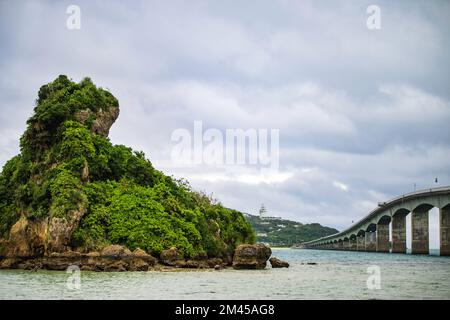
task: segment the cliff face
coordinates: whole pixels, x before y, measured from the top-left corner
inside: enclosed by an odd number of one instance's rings
[[[119,115],[119,107],[112,106],[105,110],[100,108],[97,112],[93,112],[89,109],[85,109],[80,111],[75,114],[75,119],[83,124],[87,124],[89,119],[94,119],[92,123],[91,129],[91,133],[100,135],[104,137],[108,137],[110,128],[114,123],[117,119]]]
[[[143,153],[133,152],[129,147],[112,145],[108,138],[109,130],[120,114],[118,101],[107,91],[97,87],[87,78],[79,83],[72,82],[65,76],[59,76],[56,80],[40,88],[33,115],[27,122],[28,126],[20,141],[21,153],[6,163],[0,176],[0,256],[13,257],[39,257],[75,250],[85,252],[99,250],[108,245],[123,245],[133,250],[139,247],[157,256],[164,250],[177,246],[181,255],[188,257],[204,254],[211,256],[228,256],[239,243],[254,243],[253,231],[241,213],[223,207],[202,194],[193,192],[185,181],[177,181],[154,169]]]
[[[25,214],[21,214],[19,220],[12,226],[7,239],[3,241],[3,255],[6,257],[35,257],[47,255],[53,252],[64,252],[70,250],[70,240],[73,233],[77,228],[82,217],[86,211],[86,207],[79,210],[70,211],[65,218],[47,217],[36,220],[28,218]]]

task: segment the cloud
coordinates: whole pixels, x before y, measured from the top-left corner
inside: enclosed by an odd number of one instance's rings
[[[63,73],[77,81],[88,75],[100,86],[108,88],[120,101],[121,115],[109,134],[113,143],[129,145],[145,152],[155,166],[172,175],[188,178],[194,188],[212,193],[227,206],[255,214],[263,202],[272,214],[305,222],[317,222],[342,229],[372,210],[377,203],[413,189],[435,186],[434,177],[439,177],[439,185],[450,184],[450,128],[449,20],[450,3],[439,1],[396,3],[381,0],[381,31],[371,31],[366,28],[366,8],[369,4],[344,1],[248,1],[238,4],[232,2],[136,1],[130,4],[118,1],[78,1],[82,16],[81,30],[71,31],[66,28],[66,2],[2,1],[0,5],[0,69],[0,165],[19,152],[18,140],[32,111],[38,88]],[[182,128],[192,131],[195,120],[202,120],[205,129],[280,129],[280,168],[278,172],[263,174],[258,166],[174,166],[170,157],[174,143],[170,139],[173,131]]]

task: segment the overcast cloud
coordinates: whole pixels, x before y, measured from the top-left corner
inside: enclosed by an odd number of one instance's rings
[[[412,190],[415,182],[417,189],[450,185],[450,21],[450,2],[444,1],[275,1],[3,1],[0,6],[0,166],[19,151],[18,140],[32,111],[39,87],[63,73],[77,81],[88,75],[97,85],[107,88],[119,99],[122,113],[110,133],[112,143],[128,145],[145,152],[155,166],[168,174],[187,178],[196,189],[211,193],[225,205],[255,214],[263,202],[272,214],[308,223],[315,222],[341,229],[365,215],[380,202]],[[205,165],[176,167],[171,163],[172,132],[179,127],[192,131],[194,120],[201,120],[205,128],[280,129],[280,168],[278,173],[264,177],[254,165],[226,168]],[[66,7],[76,3],[81,9],[81,30],[66,29]],[[368,30],[366,7],[376,3],[381,9],[381,30]]]

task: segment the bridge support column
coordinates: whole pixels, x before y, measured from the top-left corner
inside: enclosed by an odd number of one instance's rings
[[[356,241],[357,241],[357,245],[356,250],[359,251],[365,251],[365,236],[363,235],[359,235],[361,236],[357,236]]]
[[[414,210],[412,213],[412,249],[411,254],[429,254],[429,221],[428,210],[423,211],[421,210]]]
[[[350,244],[349,240],[343,240],[343,250],[348,251],[350,250]]]
[[[372,251],[376,251],[376,233],[374,232],[366,232],[365,235],[365,251],[372,252]]]
[[[338,241],[338,250],[344,250],[344,242],[342,241]]]
[[[352,251],[356,251],[357,249],[357,239],[356,237],[354,238],[350,238],[349,243],[349,250]]]
[[[439,217],[440,223],[440,255],[443,256],[450,256],[450,204],[445,207],[440,209]]]
[[[400,214],[398,214],[393,216],[392,223],[392,252],[395,253],[406,253],[406,215]]]
[[[379,224],[377,225],[376,236],[376,251],[379,252],[389,252],[389,224]]]

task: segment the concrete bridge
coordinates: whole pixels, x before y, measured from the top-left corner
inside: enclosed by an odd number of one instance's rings
[[[348,228],[339,233],[304,243],[303,247],[314,249],[321,249],[355,251],[392,252],[397,253],[406,253],[406,216],[411,213],[412,254],[429,254],[429,210],[436,206],[439,210],[440,255],[450,256],[450,186],[444,187],[423,190],[403,195],[386,202],[379,203],[377,208],[372,211],[365,217]]]

